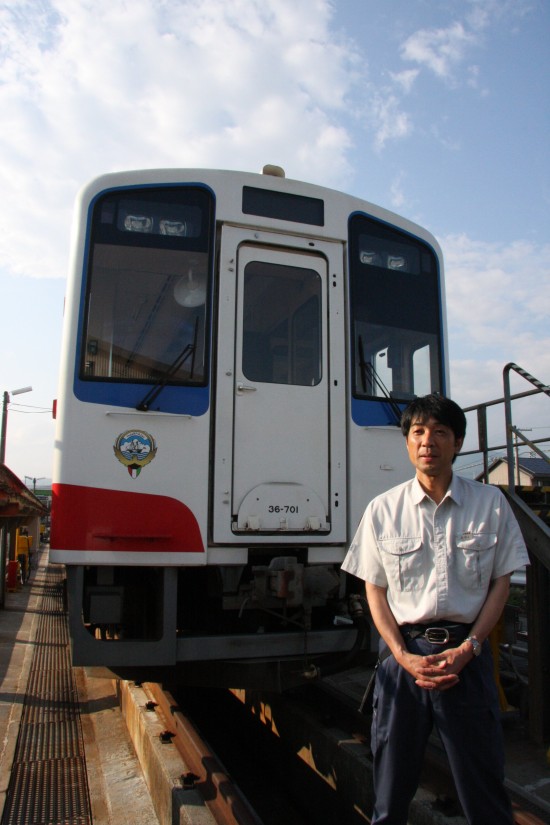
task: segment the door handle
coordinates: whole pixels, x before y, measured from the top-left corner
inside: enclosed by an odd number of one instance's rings
[[[248,385],[241,383],[243,382],[238,382],[237,385],[237,391],[240,392],[252,392],[256,391],[257,387]]]

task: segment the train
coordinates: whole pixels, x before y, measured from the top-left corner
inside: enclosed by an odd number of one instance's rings
[[[284,689],[341,666],[358,648],[369,650],[368,623],[360,590],[339,568],[368,500],[411,475],[399,424],[401,412],[411,398],[431,392],[447,393],[448,364],[442,253],[436,240],[426,229],[386,209],[349,194],[288,178],[282,168],[267,164],[260,173],[205,169],[155,169],[109,173],[82,188],[75,207],[65,310],[56,415],[50,561],[64,565],[73,664],[135,680]]]

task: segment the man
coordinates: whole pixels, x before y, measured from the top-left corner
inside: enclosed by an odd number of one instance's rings
[[[499,489],[454,475],[451,467],[463,443],[466,427],[464,412],[451,400],[434,394],[414,400],[403,413],[401,424],[411,462],[416,468],[415,478],[379,496],[369,503],[342,568],[364,580],[372,618],[381,638],[381,662],[377,670],[373,701],[372,742],[375,802],[372,825],[406,825],[408,808],[418,785],[426,743],[434,723],[445,748],[468,825],[513,825],[511,806],[503,786],[504,757],[497,695],[488,637],[501,614],[508,596],[510,573],[529,562],[517,522]]]

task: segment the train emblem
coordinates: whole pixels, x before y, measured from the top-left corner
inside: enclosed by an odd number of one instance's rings
[[[123,465],[127,467],[128,472],[132,478],[136,478],[140,473],[142,468],[151,462],[156,457],[157,447],[154,438],[145,431],[133,430],[128,430],[118,436],[113,447],[114,452],[117,458]]]

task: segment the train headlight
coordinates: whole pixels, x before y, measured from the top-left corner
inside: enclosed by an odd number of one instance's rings
[[[393,256],[388,256],[387,265],[388,269],[399,270],[405,270],[406,266],[406,259],[402,256]]]
[[[182,221],[162,219],[159,223],[160,229],[160,234],[172,236],[178,236],[182,237],[187,235],[187,226],[186,222]]]
[[[132,215],[128,214],[124,219],[124,229],[131,232],[150,233],[153,231],[153,218],[149,216],[139,215]]]
[[[360,252],[360,263],[375,266],[380,266],[382,262],[381,257],[377,252],[365,250]]]

